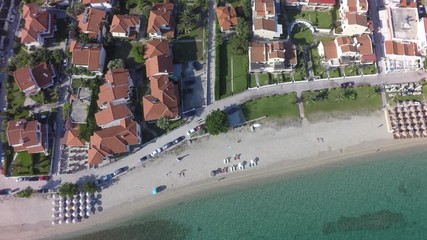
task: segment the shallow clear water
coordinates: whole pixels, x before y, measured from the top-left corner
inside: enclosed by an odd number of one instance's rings
[[[381,153],[353,161],[325,166],[242,187],[234,186],[222,191],[201,196],[193,200],[178,203],[139,217],[115,227],[77,238],[80,239],[234,239],[379,239],[409,239],[414,240],[427,238],[427,151],[419,148],[396,153]]]

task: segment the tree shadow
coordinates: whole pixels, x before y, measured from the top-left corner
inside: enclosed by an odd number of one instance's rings
[[[87,182],[92,182],[96,180],[98,176],[93,174],[89,175],[86,175],[79,178],[76,182],[76,184],[80,186]]]

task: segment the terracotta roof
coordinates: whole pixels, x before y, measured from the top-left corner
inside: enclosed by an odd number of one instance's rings
[[[283,46],[285,50],[285,62],[289,62],[290,64],[295,65],[297,64],[297,57],[296,46],[290,42],[285,42],[283,45]]]
[[[364,26],[368,27],[368,24],[367,17],[368,16],[355,13],[346,13],[346,17],[348,21],[348,24],[353,25],[357,25]]]
[[[347,0],[347,6],[349,10],[349,12],[357,12],[358,8],[357,9],[358,4],[358,0]]]
[[[417,1],[413,0],[400,0],[400,7],[405,7],[416,8],[417,6]]]
[[[309,4],[327,5],[334,5],[336,4],[336,0],[309,0]]]
[[[72,129],[69,129],[69,130],[65,132],[65,134],[62,140],[62,144],[71,147],[84,147],[85,145],[85,143],[78,137],[79,135],[79,130],[76,128]]]
[[[274,0],[255,0],[255,7],[256,17],[263,17],[267,15],[273,15],[277,14],[275,12]]]
[[[324,50],[325,60],[327,61],[331,59],[334,59],[338,57],[336,45],[334,41],[324,41],[320,43],[323,45]]]
[[[90,44],[86,47],[76,44],[73,50],[72,51],[72,64],[77,65],[88,66],[88,70],[93,71],[99,71],[100,69],[100,65],[104,63],[100,63],[100,53],[102,48],[102,44]]]
[[[388,40],[390,41],[385,41],[386,54],[394,55],[417,56],[420,54],[417,51],[417,47],[415,43],[412,43],[406,44],[394,41]]]
[[[173,9],[173,5],[174,4],[171,3],[167,4],[158,4],[154,5],[150,13],[148,21],[147,32],[150,33],[156,33],[161,32],[164,37],[168,37],[166,36],[172,37],[174,36],[174,32],[175,24],[174,17],[171,9]],[[162,26],[169,26],[170,28],[169,30],[163,29],[162,30]]]
[[[149,77],[153,76],[159,73],[173,73],[173,69],[172,58],[171,56],[161,55],[159,56],[155,56],[146,60],[145,65],[146,63],[146,76]]]
[[[88,161],[89,165],[93,165],[101,163],[104,157],[113,154],[118,154],[128,152],[127,145],[135,145],[141,143],[139,142],[138,129],[137,131],[138,126],[136,122],[129,119],[124,119],[120,121],[120,125],[108,128],[103,129],[99,131],[94,132],[94,136],[91,136],[90,142],[91,148],[88,153]]]
[[[145,51],[144,58],[150,58],[155,56],[164,55],[169,55],[169,41],[166,40],[154,39],[145,43]]]
[[[131,117],[132,115],[131,111],[129,109],[126,104],[119,104],[121,105],[110,106],[107,108],[99,112],[95,113],[95,117],[97,125],[101,126],[107,124],[116,120],[118,120]]]
[[[360,10],[367,11],[368,9],[368,5],[367,0],[359,0],[359,6]]]
[[[44,127],[34,120],[32,121],[27,121],[23,119],[18,120],[12,120],[8,122],[7,129],[7,137],[9,145],[14,147],[15,151],[23,151],[28,150],[29,154],[30,153],[44,152],[44,141],[45,137],[43,133],[44,133]],[[40,131],[40,136],[37,132],[38,125],[42,128],[38,130]]]
[[[18,69],[14,72],[13,71],[14,78],[17,84],[21,91],[24,91],[28,89],[36,86],[34,81],[33,80],[30,68],[28,67],[25,67]]]
[[[340,47],[341,49],[341,53],[351,52],[355,52],[357,51],[356,46],[352,45],[344,45]]]
[[[78,26],[83,33],[87,33],[89,37],[93,39],[98,37],[98,33],[99,33],[102,27],[103,22],[106,17],[106,13],[105,11],[93,8],[86,8],[84,12],[81,14],[77,16],[78,24]]]
[[[38,42],[38,34],[44,32],[44,37],[49,38],[54,36],[54,17],[49,13],[45,10],[41,10],[38,3],[23,4],[23,17],[26,25],[22,28],[21,37],[21,43],[25,43]]]
[[[266,52],[267,50],[264,43],[254,41],[252,42],[251,43],[251,48],[250,52],[251,56],[251,62],[263,62],[267,61],[267,54]]]
[[[108,70],[106,74],[105,75],[105,79],[107,82],[112,84],[112,86],[120,86],[124,85],[128,86],[129,84],[129,72],[127,69],[121,68],[115,68],[117,69]]]
[[[272,31],[276,31],[276,23],[274,19],[257,18],[255,21],[255,30],[259,30],[262,29]]]
[[[280,58],[285,59],[285,52],[284,45],[282,41],[273,41],[275,42],[271,42],[268,44],[269,58]]]
[[[238,24],[237,15],[235,9],[231,6],[227,7],[217,7],[216,12],[216,13],[220,27],[224,30],[230,30],[230,28],[237,25]]]
[[[37,83],[37,85],[41,88],[45,88],[53,84],[53,78],[54,74],[52,68],[49,63],[44,62],[32,68],[32,70],[31,70],[34,77],[34,79]]]
[[[169,79],[167,75],[156,75],[158,76],[151,77],[150,80],[151,95],[143,97],[144,117],[145,121],[150,121],[157,120],[163,117],[170,118],[176,118],[179,114],[179,101],[180,103],[179,95],[178,86],[173,83]]]
[[[364,34],[356,38],[358,43],[358,45],[359,53],[363,55],[368,54],[373,54],[373,49],[371,40],[368,34]]]
[[[125,86],[112,87],[106,84],[105,84],[101,86],[100,94],[99,92],[98,97],[97,103],[99,107],[110,104],[116,100],[127,98],[129,97],[129,88],[127,85]]]
[[[111,32],[128,33],[130,27],[131,28],[136,28],[139,24],[140,26],[140,17],[138,16],[124,15],[114,15],[112,21],[110,29],[110,33]]]
[[[352,38],[348,37],[338,37],[340,38],[336,38],[337,44],[339,46],[350,44],[353,44],[353,42]]]

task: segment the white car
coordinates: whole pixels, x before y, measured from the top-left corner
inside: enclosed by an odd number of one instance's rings
[[[162,152],[163,151],[162,148],[159,148],[157,149],[150,154],[152,157],[153,157]]]
[[[191,129],[187,132],[187,135],[189,136],[195,133],[197,131],[193,128]]]

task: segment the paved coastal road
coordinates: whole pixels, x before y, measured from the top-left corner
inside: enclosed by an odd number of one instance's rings
[[[74,175],[67,175],[55,176],[54,179],[62,178],[62,182],[67,181],[74,182],[83,177],[92,175],[98,177],[110,173],[123,166],[127,166],[131,167],[139,164],[138,162],[141,157],[146,155],[158,148],[180,136],[185,136],[187,131],[196,126],[198,119],[203,118],[213,110],[218,109],[223,109],[231,106],[240,104],[249,100],[261,97],[294,92],[300,93],[306,91],[340,87],[340,84],[347,81],[354,81],[357,86],[364,85],[380,85],[386,83],[418,82],[422,78],[426,77],[426,73],[422,72],[406,72],[404,73],[393,73],[384,75],[366,76],[365,77],[343,78],[331,80],[323,80],[304,82],[287,83],[283,84],[264,87],[257,89],[249,90],[215,102],[197,112],[195,117],[186,125],[174,130],[168,134],[160,137],[153,143],[147,145],[136,153],[123,158],[121,160],[96,169],[89,169]]]
[[[208,40],[207,63],[207,80],[206,101],[205,105],[210,105],[215,101],[214,96],[215,68],[215,33],[216,35],[215,26],[215,15],[216,17],[215,11],[216,1],[212,0],[209,0],[209,4],[208,25]]]

